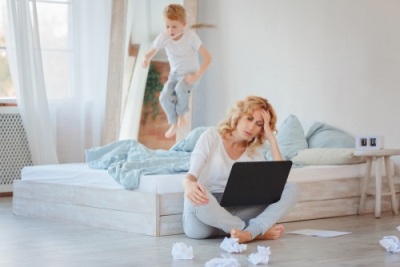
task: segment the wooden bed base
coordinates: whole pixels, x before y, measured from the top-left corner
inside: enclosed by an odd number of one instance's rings
[[[48,182],[23,180],[14,182],[13,212],[18,215],[55,220],[75,222],[87,225],[154,236],[163,236],[183,233],[182,223],[183,193],[164,194],[148,193],[118,189],[93,188],[82,186],[74,186],[63,184],[53,184]],[[293,211],[280,221],[285,222],[333,217],[350,215],[354,215],[358,213],[360,198],[360,176],[351,178],[315,181],[291,181],[298,184],[301,190],[301,196]],[[390,197],[383,197],[382,202],[382,211],[391,210]],[[367,198],[366,212],[374,212],[374,198]],[[397,183],[395,192],[399,192],[399,184]],[[384,191],[386,185],[382,185]]]

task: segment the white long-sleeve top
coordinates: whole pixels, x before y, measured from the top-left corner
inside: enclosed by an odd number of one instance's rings
[[[265,161],[265,158],[258,152],[249,153],[247,148],[241,157],[236,160],[231,159],[227,153],[224,146],[222,137],[216,128],[209,128],[203,132],[196,144],[191,156],[190,163],[189,173],[196,177],[199,183],[206,187],[211,193],[223,193],[233,164],[238,161]]]

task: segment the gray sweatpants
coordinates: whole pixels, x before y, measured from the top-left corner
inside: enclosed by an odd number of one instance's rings
[[[167,81],[164,85],[163,90],[161,91],[159,100],[162,107],[167,116],[168,124],[176,124],[179,116],[181,116],[189,110],[188,104],[191,91],[197,85],[198,81],[193,84],[189,84],[184,80],[184,76],[174,73],[170,73]]]
[[[205,205],[194,206],[185,196],[184,199],[183,224],[184,233],[191,238],[200,239],[229,234],[233,228],[241,230],[245,230],[250,232],[253,239],[263,234],[282,218],[293,208],[297,201],[299,196],[299,190],[297,184],[286,184],[282,195],[279,201],[268,206],[248,206],[232,207],[224,208],[219,205],[220,195],[214,195],[207,191],[207,195],[209,198],[209,203]]]

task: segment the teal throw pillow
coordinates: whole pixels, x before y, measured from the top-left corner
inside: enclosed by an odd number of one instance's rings
[[[281,153],[285,160],[289,160],[298,154],[298,151],[309,148],[306,140],[303,128],[299,120],[296,116],[291,114],[284,120],[282,124],[279,128],[276,137],[278,145],[280,149]],[[270,150],[267,154],[266,158],[270,160],[272,157]]]
[[[329,125],[319,122],[312,125],[308,132],[306,137],[308,144],[308,148],[355,148],[355,138],[349,134],[344,131]]]

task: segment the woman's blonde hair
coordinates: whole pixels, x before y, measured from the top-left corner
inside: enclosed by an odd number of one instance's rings
[[[218,129],[222,137],[229,135],[236,129],[239,119],[245,116],[251,115],[254,111],[259,109],[263,109],[269,112],[271,118],[269,123],[271,130],[275,133],[277,132],[276,127],[277,117],[275,112],[273,108],[267,99],[257,96],[247,96],[244,100],[238,101],[234,107],[229,110],[227,118],[220,122]],[[252,139],[248,141],[248,146],[251,151],[260,146],[265,142],[266,138],[263,129],[257,136]]]

